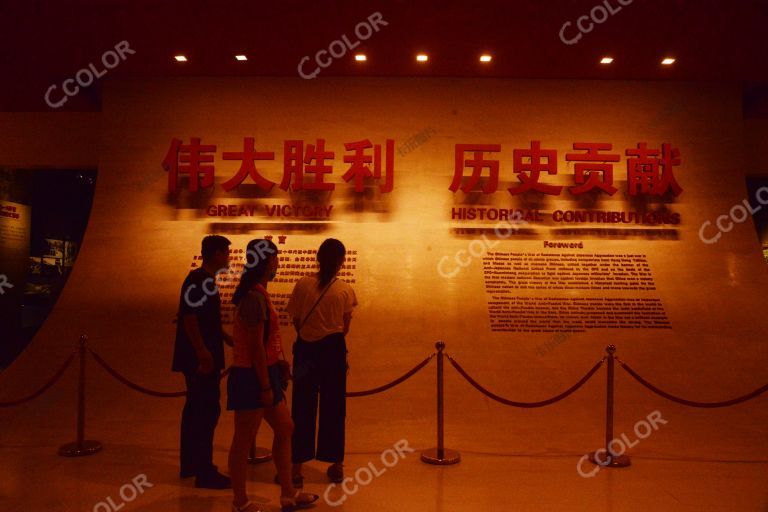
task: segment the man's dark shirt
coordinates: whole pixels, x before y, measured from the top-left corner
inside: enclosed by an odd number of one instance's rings
[[[184,328],[183,317],[189,315],[195,315],[198,322],[200,333],[206,347],[213,356],[215,369],[224,369],[224,354],[220,307],[221,303],[220,297],[212,275],[201,267],[190,272],[182,285],[177,318],[177,327],[172,370],[190,373],[196,371],[199,364],[195,350]],[[204,290],[213,291],[213,295],[208,295]]]

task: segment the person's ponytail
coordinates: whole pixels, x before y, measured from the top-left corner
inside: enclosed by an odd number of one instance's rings
[[[241,301],[254,286],[263,278],[269,267],[268,263],[271,257],[277,257],[278,250],[275,244],[269,240],[261,239],[258,239],[249,241],[246,251],[246,263],[243,269],[240,280],[232,297],[232,302],[237,306]]]
[[[344,245],[338,239],[326,239],[318,249],[317,258],[319,265],[319,288],[322,289],[326,287],[335,276],[344,261],[346,251]]]

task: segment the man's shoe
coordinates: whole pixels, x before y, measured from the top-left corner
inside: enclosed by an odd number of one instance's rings
[[[214,489],[219,490],[231,488],[231,482],[229,477],[217,472],[211,473],[204,476],[198,476],[195,481],[195,487],[199,488]]]
[[[190,478],[197,475],[197,471],[191,468],[181,467],[179,475],[181,479]],[[212,465],[204,472],[209,473],[214,473],[218,472],[218,466]]]

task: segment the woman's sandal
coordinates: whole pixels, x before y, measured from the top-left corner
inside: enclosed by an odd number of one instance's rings
[[[247,501],[245,504],[239,507],[233,504],[232,507],[232,512],[261,512],[263,511],[251,501]]]
[[[291,512],[295,510],[307,508],[320,498],[319,496],[311,493],[302,493],[297,490],[294,496],[295,497],[291,498],[280,496],[281,512]]]
[[[292,484],[294,488],[299,489],[303,488],[303,475],[294,475],[296,476],[292,476]],[[280,485],[279,475],[276,474],[274,478],[274,483],[278,485]]]

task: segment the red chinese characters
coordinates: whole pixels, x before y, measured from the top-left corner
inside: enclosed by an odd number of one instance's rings
[[[627,158],[627,186],[629,196],[635,196],[639,194],[661,196],[669,192],[677,197],[683,190],[676,180],[673,168],[681,164],[680,151],[668,143],[663,143],[661,149],[649,149],[647,143],[643,142],[626,151]],[[620,161],[620,154],[611,152],[614,146],[610,143],[588,142],[575,142],[572,147],[576,152],[565,154],[565,161],[574,163],[573,186],[568,187],[569,192],[575,196],[595,191],[613,196],[619,190],[614,184],[614,163]],[[499,159],[487,157],[483,153],[497,153],[501,151],[501,144],[455,144],[455,160],[453,180],[449,188],[453,193],[460,189],[466,193],[476,192],[483,177],[483,171],[487,169],[488,175],[480,190],[486,195],[497,191],[499,180]],[[557,175],[557,149],[542,149],[540,140],[532,140],[528,149],[513,149],[513,170],[521,184],[507,188],[510,194],[517,195],[531,191],[552,195],[560,195],[564,187],[542,181],[542,174]],[[466,167],[473,172],[468,178],[464,176]],[[466,159],[467,153],[471,153],[471,157]]]
[[[180,174],[186,174],[189,178],[189,190],[196,193],[201,185],[204,189],[214,184],[214,165],[208,165],[213,162],[213,154],[216,150],[216,145],[202,145],[200,137],[192,137],[189,145],[184,145],[181,140],[174,138],[166,155],[161,165],[169,174],[169,192],[176,192]]]
[[[357,142],[345,143],[345,149],[354,153],[344,156],[344,162],[351,164],[347,172],[341,178],[346,182],[354,180],[355,192],[362,192],[364,188],[364,180],[371,177],[377,180],[381,179],[382,163],[381,144],[375,145],[366,139]],[[385,173],[384,183],[379,185],[379,189],[383,193],[391,192],[393,188],[394,176],[394,141],[387,138],[384,169]],[[369,167],[373,162],[373,172]],[[372,147],[373,156],[369,151]]]
[[[316,144],[308,144],[304,153],[304,140],[290,140],[284,141],[284,166],[283,177],[280,188],[287,191],[290,187],[292,191],[305,190],[334,190],[335,184],[324,182],[324,174],[332,174],[332,166],[325,163],[326,160],[332,160],[335,156],[334,152],[325,150],[325,139],[317,139]],[[304,177],[305,173],[315,176],[312,181],[305,182]],[[290,183],[293,177],[293,184]]]
[[[238,186],[249,176],[262,190],[267,191],[271,190],[274,185],[274,183],[264,178],[258,171],[255,165],[256,160],[274,160],[274,152],[259,152],[255,150],[254,141],[254,137],[248,137],[244,139],[244,147],[242,152],[223,152],[223,160],[241,160],[241,166],[237,174],[222,184],[225,191],[229,191]]]
[[[536,140],[531,142],[531,149],[515,149],[513,152],[513,168],[514,172],[519,174],[518,178],[521,182],[521,186],[511,187],[507,190],[513,195],[517,195],[530,190],[534,190],[545,194],[556,195],[560,193],[562,186],[554,186],[539,182],[541,172],[545,171],[549,174],[553,175],[557,173],[557,154],[556,150],[543,150],[540,146],[540,141]],[[524,159],[528,160],[526,163]]]
[[[486,168],[489,170],[489,177],[482,189],[484,194],[489,194],[495,192],[498,187],[499,164],[498,160],[491,160],[483,158],[483,152],[500,152],[501,148],[500,144],[455,144],[455,162],[454,179],[449,189],[455,193],[460,187],[463,192],[468,193],[474,190],[481,178],[483,169]],[[472,176],[462,185],[463,174],[466,167],[472,168]],[[465,160],[465,153],[471,152],[473,156],[469,159]]]
[[[647,149],[647,143],[638,143],[637,149],[626,149],[626,155],[637,157],[627,160],[627,178],[630,195],[646,194],[650,195],[661,196],[671,189],[673,195],[678,196],[682,191],[674,176],[673,167],[681,164],[679,148],[672,148],[671,144],[666,143],[662,144],[661,158],[656,158],[659,154],[659,149]]]
[[[335,189],[335,184],[325,179],[333,173],[332,162],[336,153],[326,149],[326,140],[318,137],[315,144],[307,144],[302,140],[285,140],[283,148],[283,175],[279,187],[286,191],[314,190],[331,191]],[[373,144],[367,139],[343,144],[347,153],[342,160],[350,166],[341,177],[343,181],[353,184],[356,192],[363,192],[367,179],[381,180],[379,190],[383,193],[391,192],[394,187],[394,140],[387,138],[383,152],[381,144]],[[202,145],[200,137],[193,137],[188,145],[176,138],[172,139],[169,149],[161,165],[169,174],[168,192],[176,193],[182,174],[189,177],[188,191],[196,192],[201,188],[213,187],[215,171],[214,160],[216,145]],[[249,179],[264,191],[271,191],[276,183],[263,176],[257,166],[257,161],[275,161],[275,153],[271,151],[257,151],[254,137],[244,137],[242,152],[222,152],[222,159],[240,161],[240,167],[233,176],[220,184],[225,191],[231,191]]]
[[[598,152],[612,150],[613,145],[609,143],[573,143],[573,150],[586,150],[586,153],[566,153],[566,161],[578,162],[574,165],[575,172],[574,180],[577,185],[569,189],[572,195],[584,194],[596,188],[610,195],[614,195],[618,190],[613,184],[613,166],[610,162],[619,162],[620,154],[602,154]]]

